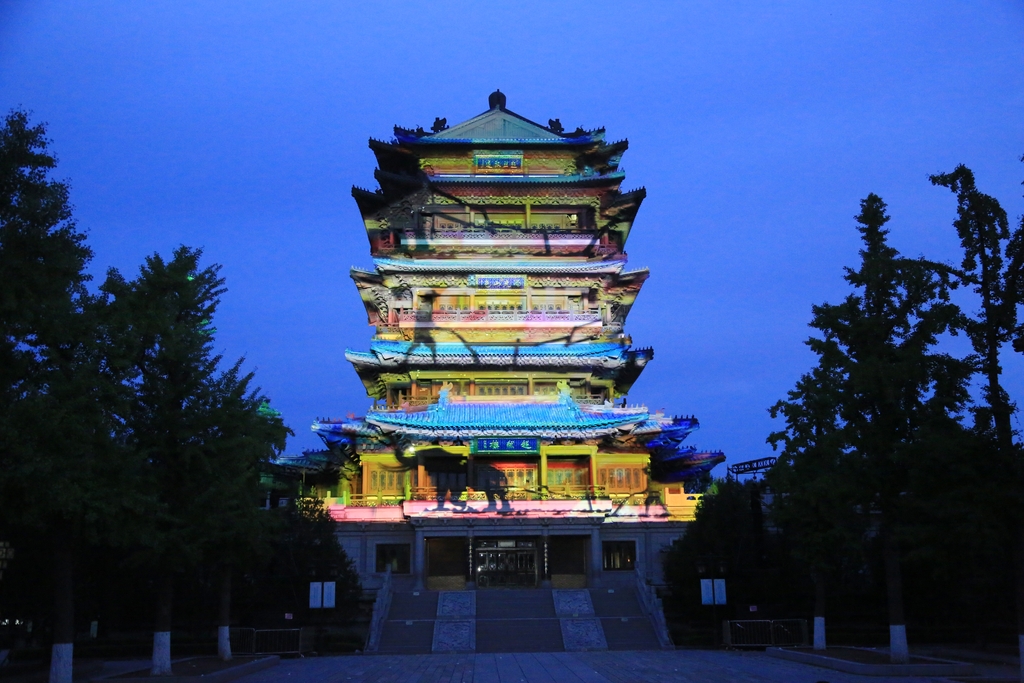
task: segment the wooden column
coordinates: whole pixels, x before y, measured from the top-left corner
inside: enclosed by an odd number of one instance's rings
[[[541,492],[544,497],[546,497],[548,484],[548,464],[546,447],[542,445],[540,449],[540,468],[539,483]]]
[[[418,451],[416,455],[417,459],[417,483],[418,487],[421,491],[429,485],[426,474],[425,467],[423,460],[423,457]]]

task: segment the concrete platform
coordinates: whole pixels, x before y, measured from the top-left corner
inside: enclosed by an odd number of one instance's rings
[[[929,677],[909,677],[861,676],[771,657],[761,652],[687,650],[659,651],[634,651],[573,653],[561,652],[502,654],[460,654],[345,656],[282,661],[275,669],[252,674],[238,680],[242,683],[416,683],[815,683],[922,682],[937,683],[948,679]]]

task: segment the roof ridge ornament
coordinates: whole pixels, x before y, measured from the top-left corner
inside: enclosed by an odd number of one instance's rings
[[[488,98],[488,103],[489,109],[500,109],[505,110],[507,99],[505,94],[501,93],[500,89],[496,89],[496,91],[490,94]]]

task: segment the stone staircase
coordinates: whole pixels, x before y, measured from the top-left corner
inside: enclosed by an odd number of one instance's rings
[[[500,653],[611,650],[651,650],[661,648],[655,628],[632,588],[556,590],[544,589],[498,589],[471,591],[409,591],[393,593],[387,616],[382,625],[378,653],[474,652]]]

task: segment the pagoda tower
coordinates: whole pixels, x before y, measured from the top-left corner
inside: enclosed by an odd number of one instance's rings
[[[367,350],[345,352],[374,404],[364,417],[317,420],[312,426],[329,450],[303,456],[333,473],[335,484],[321,485],[350,555],[354,554],[365,583],[388,568],[427,588],[500,585],[595,585],[604,572],[642,567],[652,578],[661,574],[648,555],[677,536],[697,503],[682,486],[724,460],[722,453],[703,453],[683,443],[698,421],[693,417],[670,417],[626,400],[631,387],[653,356],[651,348],[635,348],[624,329],[628,313],[649,273],[646,269],[626,270],[625,244],[646,191],[623,192],[619,162],[628,142],[606,142],[604,129],[565,131],[557,118],[543,126],[508,110],[505,95],[497,90],[483,113],[451,128],[438,118],[430,130],[395,127],[392,141],[369,140],[377,161],[376,190],[352,189],[369,238],[372,268],[350,270],[375,333]],[[491,557],[498,547],[525,559],[497,563]]]

